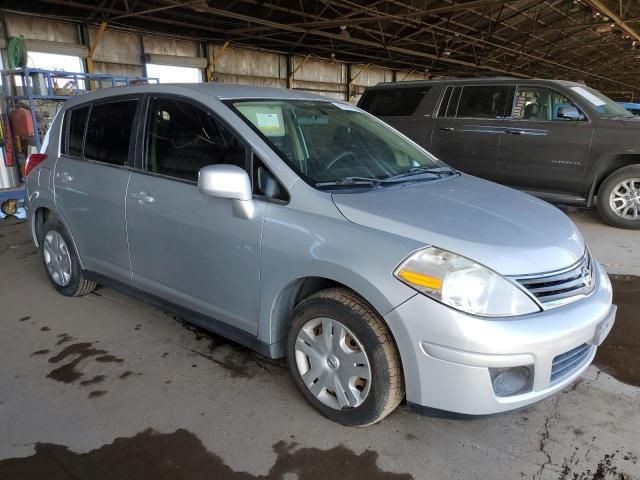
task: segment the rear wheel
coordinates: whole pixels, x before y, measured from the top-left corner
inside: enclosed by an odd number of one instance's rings
[[[319,292],[300,303],[294,310],[288,341],[288,363],[296,385],[308,401],[325,417],[347,426],[365,426],[378,422],[396,408],[404,396],[404,384],[400,360],[394,341],[384,322],[371,306],[360,297],[346,289],[336,288]]]
[[[598,204],[601,215],[607,222],[615,227],[633,229],[640,229],[640,165],[631,165],[617,170],[607,177],[600,187],[598,193]]]
[[[81,296],[92,292],[98,285],[94,282],[86,279],[80,265],[74,246],[63,224],[56,217],[51,217],[45,222],[40,240],[40,251],[42,260],[49,279],[55,289],[66,296]]]

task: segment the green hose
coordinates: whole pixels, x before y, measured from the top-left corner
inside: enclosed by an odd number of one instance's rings
[[[9,38],[7,46],[8,65],[9,69],[24,68],[27,63],[27,51],[23,35],[19,37],[13,37]]]

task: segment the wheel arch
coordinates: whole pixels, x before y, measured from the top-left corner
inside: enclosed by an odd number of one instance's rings
[[[640,152],[635,152],[633,153],[621,153],[610,156],[600,162],[600,166],[597,170],[588,195],[588,206],[592,206],[595,198],[603,182],[613,173],[621,168],[628,166],[637,164],[640,165]]]
[[[68,224],[64,218],[53,206],[46,203],[42,203],[37,205],[32,205],[30,210],[33,212],[31,216],[31,231],[34,243],[38,249],[40,245],[39,239],[42,238],[43,230],[44,225],[49,218],[54,217],[60,221],[64,226],[72,242],[80,264],[81,268],[84,268],[82,257],[76,240]]]

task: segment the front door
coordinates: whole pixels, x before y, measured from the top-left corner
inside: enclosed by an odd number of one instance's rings
[[[497,181],[518,188],[569,194],[581,194],[582,181],[589,151],[593,130],[593,126],[582,112],[578,118],[564,118],[562,108],[577,107],[571,100],[555,90],[546,87],[526,86],[517,87],[510,119],[504,121],[505,128],[497,166]]]
[[[199,192],[197,186],[198,170],[209,164],[234,164],[246,169],[249,150],[223,123],[201,105],[170,97],[157,97],[149,99],[142,146],[142,171],[132,173],[127,195],[127,220],[134,284],[138,288],[256,335],[259,300],[259,242],[267,203],[256,201],[256,213],[251,219],[237,218],[233,213],[231,200],[207,196]]]
[[[131,274],[125,223],[125,202],[127,182],[130,176],[129,155],[138,99],[132,97],[96,103],[69,110],[65,113],[62,136],[61,154],[56,163],[54,175],[55,197],[56,206],[71,232],[84,268],[101,273],[120,281],[128,281]]]
[[[431,151],[439,158],[455,168],[469,174],[493,180],[496,175],[496,163],[498,156],[503,128],[502,123],[510,87],[497,85],[474,86],[454,87],[452,92],[448,97],[446,91],[443,100],[447,99],[447,108],[441,105],[432,133]]]

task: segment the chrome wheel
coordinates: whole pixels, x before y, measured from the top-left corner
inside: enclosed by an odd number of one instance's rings
[[[337,410],[359,407],[365,400],[370,390],[371,382],[371,370],[368,357],[360,341],[348,328],[338,321],[328,318],[318,318],[307,321],[298,332],[295,345],[295,361],[302,380],[312,394],[322,403]]]
[[[622,181],[615,185],[611,192],[609,199],[610,206],[613,212],[620,217],[629,220],[636,220],[640,219],[640,178],[630,178]]]
[[[44,259],[45,264],[50,276],[56,284],[63,287],[69,284],[71,280],[71,274],[72,270],[71,263],[71,259],[68,247],[63,237],[57,231],[49,230],[44,237],[43,246]]]

